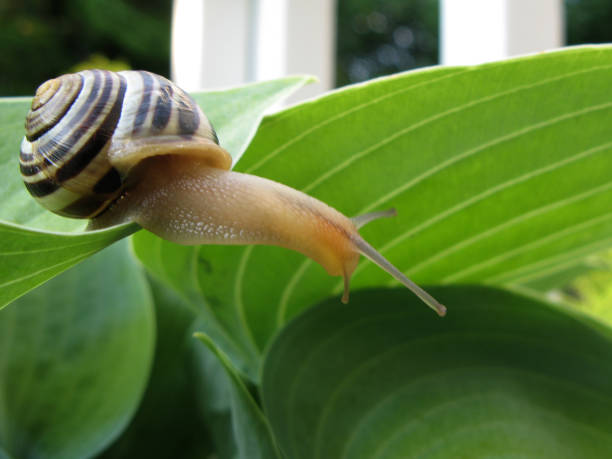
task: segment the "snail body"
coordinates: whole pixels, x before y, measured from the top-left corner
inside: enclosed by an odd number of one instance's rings
[[[390,216],[392,212],[378,212],[350,219],[331,207],[297,190],[264,178],[231,171],[231,156],[221,147],[213,127],[199,107],[188,94],[163,77],[142,71],[111,72],[98,70],[65,75],[43,83],[37,91],[26,119],[26,133],[20,150],[20,168],[26,188],[39,203],[53,212],[69,217],[90,219],[89,229],[102,228],[125,222],[134,222],[165,239],[182,244],[258,244],[275,245],[299,251],[322,265],[330,275],[343,276],[345,283],[343,301],[348,301],[349,280],[362,253],[409,288],[440,315],[444,315],[445,308],[388,262],[359,235],[358,227],[376,218]]]

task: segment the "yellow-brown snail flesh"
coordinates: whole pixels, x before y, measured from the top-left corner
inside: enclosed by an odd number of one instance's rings
[[[202,111],[188,94],[163,77],[142,71],[111,72],[98,70],[89,70],[48,80],[38,88],[26,120],[26,133],[20,151],[20,168],[27,190],[47,209],[64,216],[90,219],[90,228],[95,229],[130,221],[168,240],[183,244],[256,244],[277,245],[298,251],[320,263],[330,275],[343,276],[345,281],[343,301],[348,301],[349,280],[362,253],[409,288],[440,315],[444,315],[446,309],[386,260],[359,235],[357,228],[376,218],[390,216],[391,212],[378,212],[350,219],[320,201],[282,184],[256,176],[230,171],[232,158],[219,144],[215,131]]]

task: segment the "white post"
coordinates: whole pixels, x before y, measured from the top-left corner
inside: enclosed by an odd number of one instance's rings
[[[172,79],[180,86],[189,91],[207,88],[224,87],[240,84],[250,80],[249,76],[250,56],[252,52],[249,44],[253,35],[252,0],[174,0],[172,24],[171,67]]]
[[[320,82],[315,85],[311,85],[300,92],[300,98],[310,97],[328,90],[334,87],[335,39],[335,0],[174,0],[172,35],[172,79],[187,90],[224,87],[252,81],[260,81],[295,74],[307,74],[316,76]]]
[[[449,65],[467,65],[502,59],[511,56],[542,51],[563,46],[563,9],[562,0],[441,0],[441,63]]]
[[[318,84],[309,85],[300,91],[299,98],[301,99],[319,94],[335,87],[335,31],[336,17],[334,0],[258,0],[255,44],[256,42],[255,80],[264,80],[292,74],[307,74],[317,76]]]

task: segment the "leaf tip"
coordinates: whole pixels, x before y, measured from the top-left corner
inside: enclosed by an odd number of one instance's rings
[[[195,338],[208,345],[211,341],[209,337],[209,336],[202,332],[197,331],[192,334],[192,337]]]

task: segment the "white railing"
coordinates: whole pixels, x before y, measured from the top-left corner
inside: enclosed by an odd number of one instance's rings
[[[320,82],[301,91],[301,97],[308,97],[331,89],[334,85],[335,39],[335,0],[174,0],[172,35],[172,79],[188,90],[223,87],[241,83],[276,78],[291,74],[307,74],[316,76]]]
[[[330,90],[334,85],[336,5],[334,0],[174,0],[172,44],[172,78],[180,85],[189,90],[216,88],[279,77],[291,74],[308,74],[317,76],[319,83],[308,87],[300,92],[301,99]],[[474,64],[557,47],[563,45],[563,13],[562,0],[440,0],[441,64]]]

